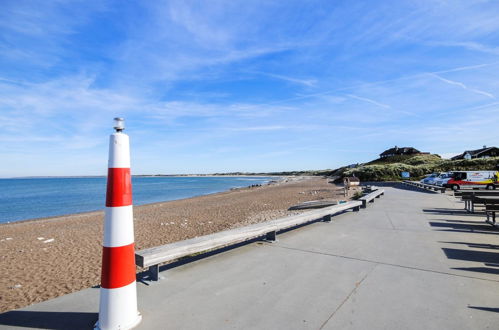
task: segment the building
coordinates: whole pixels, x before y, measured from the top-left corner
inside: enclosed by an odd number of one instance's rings
[[[405,155],[422,154],[420,151],[412,147],[399,147],[395,146],[395,147],[389,149],[380,154],[380,158],[384,158],[399,155]]]
[[[474,150],[469,150],[465,151],[461,154],[458,155],[451,158],[452,160],[467,159],[481,158],[498,157],[499,155],[499,148],[495,147],[491,147],[483,146],[483,148]]]

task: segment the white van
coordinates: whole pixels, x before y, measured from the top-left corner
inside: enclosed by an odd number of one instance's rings
[[[451,179],[443,186],[456,190],[460,189],[464,187],[469,188],[478,188],[495,189],[498,183],[499,171],[460,171],[456,172],[453,172]]]
[[[445,173],[441,173],[434,181],[434,185],[440,186],[444,186],[452,177],[452,172],[443,172]]]

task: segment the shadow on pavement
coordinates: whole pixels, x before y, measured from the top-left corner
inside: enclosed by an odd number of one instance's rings
[[[475,216],[481,212],[479,212],[471,213],[463,209],[459,209],[439,208],[434,208],[432,209],[423,209],[423,212],[433,214],[448,215],[469,216]]]
[[[457,220],[439,219],[433,219],[431,220],[442,221],[453,223],[459,223],[476,224],[482,224],[485,222],[481,221],[475,221]]]
[[[448,259],[452,259],[459,260],[479,262],[486,263],[499,263],[499,253],[485,251],[469,250],[458,249],[446,248],[441,248],[444,252]]]
[[[463,242],[443,241],[439,241],[439,243],[454,244],[462,245],[466,245],[471,248],[491,249],[495,250],[499,250],[499,245],[488,244],[482,243],[477,243]]]
[[[448,248],[442,248],[445,254],[448,259],[476,262],[484,263],[484,266],[478,267],[454,267],[451,269],[457,270],[490,274],[499,275],[499,254],[498,252],[456,249]],[[442,242],[440,243],[465,244],[472,248],[487,248],[495,250],[497,247],[496,245],[476,243],[454,242]]]
[[[48,329],[92,329],[98,318],[98,313],[82,312],[56,312],[34,311],[12,311],[0,314],[0,325],[8,326],[37,328]]]
[[[480,310],[486,311],[499,313],[499,308],[484,307],[474,306],[468,306],[468,308]]]
[[[486,267],[456,267],[450,269],[458,270],[474,272],[477,272],[489,274],[499,275],[499,269]]]
[[[493,234],[497,235],[498,231],[492,226],[486,224],[478,223],[451,223],[433,222],[429,222],[430,227],[439,228],[434,230],[444,231],[467,232],[472,233],[489,234]]]

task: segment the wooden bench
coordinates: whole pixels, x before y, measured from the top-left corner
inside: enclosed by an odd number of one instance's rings
[[[460,197],[465,204],[464,208],[469,212],[474,213],[476,204],[484,204],[482,197],[490,197],[499,196],[499,191],[491,191],[475,190],[466,191],[454,192],[454,197]]]
[[[499,210],[499,195],[497,196],[473,196],[474,200],[475,203],[479,203],[484,205],[485,207],[486,219],[485,221],[493,226],[497,226],[496,223],[496,214]]]
[[[172,261],[198,253],[206,252],[243,242],[249,240],[262,237],[269,241],[275,241],[277,232],[321,219],[327,222],[331,221],[331,215],[351,209],[355,211],[359,211],[362,205],[362,201],[351,201],[346,203],[336,205],[270,221],[203,236],[169,244],[142,250],[135,252],[135,261],[136,265],[144,268],[149,266],[150,279],[156,282],[159,278],[159,264]]]
[[[460,190],[458,191],[454,191],[454,196],[456,197],[460,197],[464,195],[471,195],[476,194],[474,195],[493,196],[499,196],[499,191],[493,190]]]
[[[499,212],[499,205],[497,204],[487,204],[485,205],[486,209],[486,218],[487,216],[486,222],[490,224],[495,227],[498,227],[498,224],[496,222],[496,212]]]
[[[362,208],[366,208],[368,202],[373,203],[375,198],[379,198],[380,196],[384,195],[384,189],[379,189],[379,188],[375,190],[360,198],[359,199],[362,203]]]

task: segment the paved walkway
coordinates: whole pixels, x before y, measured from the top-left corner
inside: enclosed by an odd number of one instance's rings
[[[143,320],[138,329],[416,329],[499,329],[499,232],[483,222],[484,216],[468,215],[463,209],[463,205],[450,196],[386,187],[386,193],[366,210],[345,213],[334,217],[331,223],[316,223],[279,235],[277,243],[253,243],[162,272],[165,280],[149,285],[138,283],[138,298]],[[23,309],[0,315],[0,328],[23,327],[58,329],[74,329],[91,327],[97,318],[99,289],[88,289]]]

